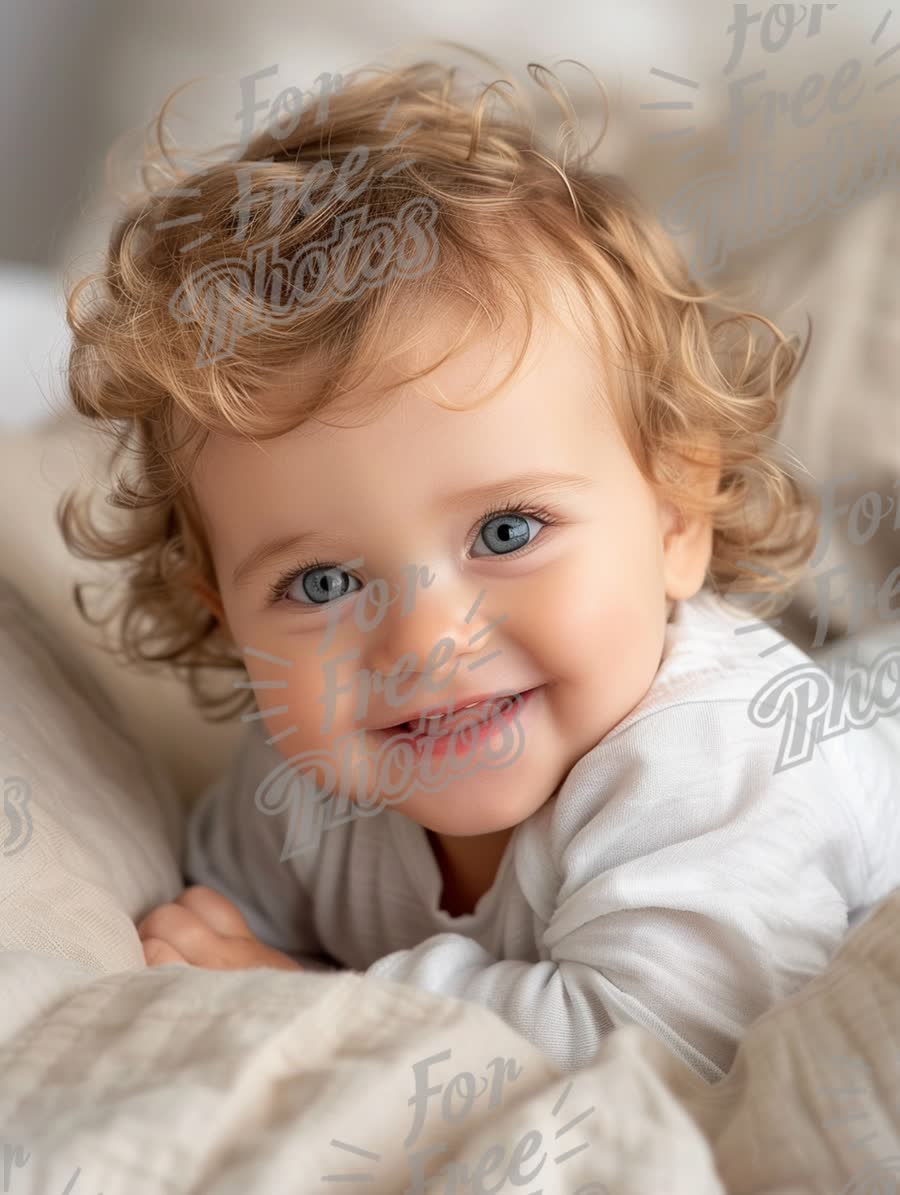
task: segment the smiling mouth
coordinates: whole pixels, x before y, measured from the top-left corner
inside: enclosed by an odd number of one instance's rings
[[[399,724],[386,728],[386,733],[398,733],[411,734],[415,737],[442,737],[464,726],[473,727],[489,720],[502,711],[508,708],[508,703],[516,700],[520,701],[528,690],[517,693],[505,693],[460,707],[449,714],[423,715]]]

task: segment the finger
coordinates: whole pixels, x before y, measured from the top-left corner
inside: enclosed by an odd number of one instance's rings
[[[253,936],[242,913],[230,900],[220,893],[206,886],[195,885],[186,889],[177,899],[177,903],[192,911],[213,930],[220,935],[227,937],[249,938]]]
[[[248,940],[229,939],[222,941],[222,948],[218,959],[213,965],[226,969],[252,969],[265,967],[283,970],[303,970],[302,966],[285,954],[254,939]]]
[[[273,948],[264,947],[265,953],[260,956],[261,960],[260,965],[271,967],[277,969],[293,971],[298,970],[304,970],[303,966],[294,960],[289,956]]]
[[[181,955],[179,951],[163,940],[155,938],[148,938],[142,943],[145,962],[148,967],[159,966],[174,963],[187,964],[187,960]]]
[[[143,940],[157,938],[175,948],[185,961],[193,962],[194,958],[207,954],[222,937],[201,920],[195,912],[177,903],[170,903],[153,910],[138,926],[138,935]]]

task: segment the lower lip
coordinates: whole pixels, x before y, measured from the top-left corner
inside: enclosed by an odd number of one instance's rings
[[[460,756],[468,754],[482,745],[493,734],[501,730],[504,723],[509,724],[519,715],[538,691],[539,686],[519,694],[518,701],[510,702],[509,706],[481,723],[468,726],[463,734],[454,734],[452,730],[439,735],[419,734],[410,739],[417,748],[423,748],[426,743],[431,744],[430,752],[433,758],[439,758],[446,754],[452,743],[455,754]],[[394,727],[388,733],[394,735],[405,733]]]

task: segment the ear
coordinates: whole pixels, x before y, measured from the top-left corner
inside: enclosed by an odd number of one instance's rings
[[[713,534],[712,519],[709,514],[693,514],[674,506],[670,501],[661,501],[660,506],[660,525],[662,534],[663,564],[667,598],[671,600],[686,600],[694,596],[703,586],[712,552]],[[718,492],[720,477],[720,456],[717,445],[706,443],[703,464],[683,464],[682,480],[687,480],[695,493],[711,497]]]

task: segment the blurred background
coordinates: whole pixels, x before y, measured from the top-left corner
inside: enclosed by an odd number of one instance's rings
[[[261,102],[291,85],[308,90],[322,70],[341,74],[397,53],[452,56],[456,52],[433,45],[436,39],[462,43],[498,60],[503,74],[521,81],[535,100],[537,126],[553,139],[558,113],[527,76],[527,63],[577,59],[589,70],[557,65],[584,127],[583,145],[601,132],[603,106],[591,71],[602,81],[609,100],[609,128],[596,159],[599,168],[623,172],[678,235],[686,254],[699,224],[720,218],[695,209],[715,201],[715,182],[698,197],[678,197],[686,187],[724,167],[729,174],[760,151],[784,164],[811,154],[818,170],[839,125],[851,125],[854,141],[900,117],[900,53],[900,18],[881,0],[847,0],[826,4],[729,4],[719,0],[649,0],[546,3],[536,0],[446,5],[335,0],[327,5],[265,0],[251,6],[231,0],[5,0],[0,17],[0,152],[6,165],[0,197],[0,266],[4,277],[1,331],[8,383],[0,393],[0,420],[8,424],[32,420],[59,391],[60,377],[47,362],[60,360],[60,286],[97,267],[119,204],[115,187],[136,185],[144,131],[172,89],[191,82],[177,100],[170,136],[198,148],[237,140],[243,79],[275,65],[278,72],[256,83]],[[818,260],[851,209],[866,201],[865,186],[855,186],[850,200],[798,227],[776,229],[722,263],[717,281],[757,287],[766,280],[766,263],[787,245],[798,262],[766,298],[782,311],[809,298],[810,275],[801,262]],[[874,187],[875,195],[898,188],[896,163]],[[468,59],[471,76],[489,83],[498,73]],[[849,58],[859,60],[857,78],[834,79]],[[118,174],[108,178],[105,164],[115,146]],[[726,211],[726,217],[748,225],[748,210]],[[729,93],[734,80],[750,76],[750,82]],[[809,76],[822,75],[818,93]],[[47,310],[48,280],[55,298]]]

